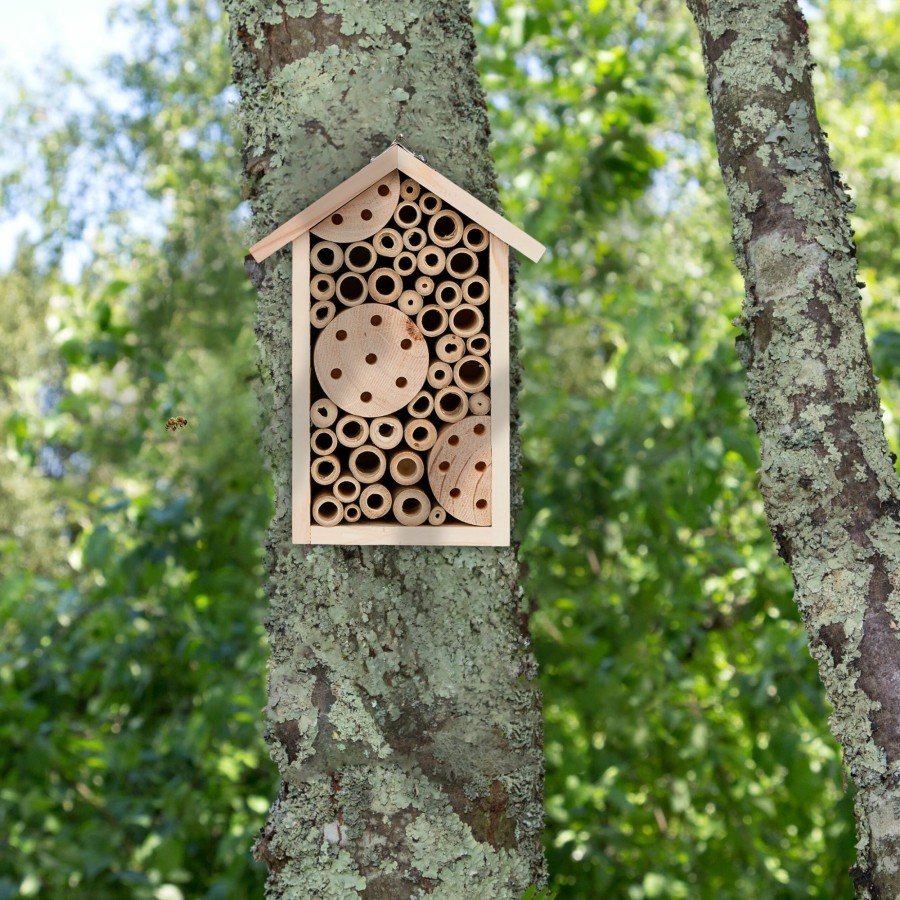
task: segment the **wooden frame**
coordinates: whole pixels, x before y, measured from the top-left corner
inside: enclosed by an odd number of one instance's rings
[[[297,544],[477,546],[504,546],[510,543],[510,446],[509,245],[516,246],[532,259],[537,259],[543,251],[542,246],[401,147],[394,145],[362,170],[255,245],[251,251],[259,261],[266,258],[288,242],[292,244],[292,541]],[[438,211],[421,219],[424,227],[428,219],[431,237],[439,243],[427,245],[440,256],[440,241],[433,228],[436,216],[445,216],[445,222],[460,228],[477,228],[478,244],[471,253],[459,241],[447,244],[446,256],[463,253],[457,260],[477,268],[480,273],[462,284],[465,296],[462,303],[459,298],[460,285],[466,277],[447,266],[446,279],[437,283],[438,290],[449,283],[451,302],[455,299],[457,305],[448,307],[451,313],[443,315],[446,338],[427,337],[428,354],[441,351],[441,340],[465,344],[466,331],[456,325],[464,320],[455,314],[465,311],[481,338],[488,336],[488,348],[482,349],[477,359],[466,356],[475,372],[483,375],[486,394],[477,392],[483,389],[466,382],[452,364],[443,366],[448,380],[453,369],[453,382],[444,381],[449,386],[440,391],[431,380],[429,367],[429,391],[421,391],[425,405],[434,404],[434,412],[440,419],[431,417],[438,428],[437,443],[430,449],[424,445],[420,448],[406,430],[421,420],[408,418],[404,431],[412,447],[399,445],[390,452],[392,466],[396,465],[399,456],[415,457],[407,462],[419,468],[412,481],[403,481],[393,467],[390,472],[397,477],[387,479],[388,490],[380,480],[374,485],[387,499],[387,513],[393,512],[399,521],[383,522],[378,517],[368,520],[361,515],[360,508],[366,516],[378,516],[379,512],[368,507],[364,490],[357,504],[355,495],[350,497],[356,521],[344,521],[345,508],[338,500],[344,496],[339,489],[346,476],[358,475],[355,485],[349,485],[357,493],[369,483],[353,469],[355,456],[345,448],[356,446],[343,440],[337,450],[319,448],[320,433],[328,432],[325,440],[348,437],[342,433],[343,424],[357,413],[366,419],[356,418],[368,428],[377,412],[354,410],[353,403],[372,397],[368,380],[355,385],[345,404],[328,386],[330,366],[341,366],[331,370],[331,375],[341,379],[342,370],[345,378],[331,386],[336,389],[354,375],[349,369],[353,359],[360,361],[362,352],[353,347],[354,334],[352,322],[358,321],[374,335],[382,334],[397,317],[408,324],[393,332],[391,347],[398,348],[406,327],[417,333],[416,322],[424,328],[422,321],[401,306],[400,312],[391,309],[391,301],[373,294],[352,302],[340,293],[340,279],[359,271],[350,264],[349,250],[359,244],[367,244],[361,249],[371,254],[372,246],[365,241],[353,242],[353,227],[359,227],[359,219],[355,224],[348,219],[356,211],[363,210],[362,217],[371,219],[373,208],[378,218],[376,188],[393,211],[389,224],[401,229],[383,228],[375,235],[374,244],[378,254],[382,232],[390,232],[394,239],[408,236],[397,217],[403,204],[397,172],[402,172],[416,183],[410,188],[410,180],[402,182],[408,190],[422,190],[420,207],[428,191],[429,200],[437,203]],[[422,498],[424,515],[433,508],[436,516],[416,525],[421,519],[404,516],[406,505],[401,512],[397,496],[403,484],[412,484],[411,490]],[[390,390],[395,396],[394,375],[403,374],[404,359],[387,365],[383,356],[376,367],[361,366],[366,379],[388,372]],[[436,408],[446,390],[455,391],[463,400],[462,419],[444,418],[445,409]],[[345,257],[349,271],[338,277],[339,267],[323,269],[321,257],[329,246],[340,257]],[[322,422],[320,403],[332,405],[332,414],[341,416],[331,428],[314,429],[332,422]],[[463,474],[454,476],[453,469],[442,475],[448,459],[465,460]],[[467,474],[478,479],[479,486],[473,498],[459,479]],[[477,506],[481,514],[470,505],[455,512],[452,505],[461,503],[459,489],[446,493],[450,486],[463,487],[462,497]],[[418,414],[403,400],[394,419],[398,424],[403,409],[406,416]],[[329,502],[339,510],[330,522],[322,514]],[[334,488],[322,478],[323,464],[333,471]],[[488,291],[487,304],[470,297],[486,286]],[[331,292],[339,291],[331,298],[335,303],[321,301],[323,285]],[[436,294],[423,301],[439,313]],[[382,268],[369,273],[368,282],[372,291],[376,290],[372,278],[386,269]],[[413,277],[426,271],[419,255],[419,267],[412,271]],[[412,355],[425,352],[420,344],[405,352]],[[317,317],[325,306],[328,321],[320,322]],[[475,517],[465,521],[453,521],[454,516],[467,519],[466,508]],[[350,237],[335,236],[334,231],[345,228]],[[375,406],[380,396],[376,388],[371,386],[376,398],[367,406]],[[490,484],[490,501],[474,498],[487,497],[486,484]],[[373,329],[366,324],[370,319],[382,327]],[[484,422],[489,429],[489,442],[483,426],[478,422]],[[376,355],[368,354],[366,362],[374,362]],[[335,278],[323,277],[323,273],[332,271]],[[445,330],[448,318],[453,332]],[[396,282],[404,280],[387,272]],[[467,227],[462,216],[472,220]],[[335,334],[343,343],[333,343]],[[398,378],[396,384],[406,383],[406,379]],[[388,198],[388,184],[394,193]],[[472,287],[470,282],[479,282],[481,286]],[[411,296],[416,300],[414,291],[406,290]],[[480,408],[474,401],[482,397]],[[475,466],[473,460],[486,459]],[[379,256],[381,263],[392,262]],[[429,475],[422,475],[424,464]],[[468,451],[477,444],[480,450]],[[432,335],[432,331],[426,330],[421,334]],[[358,276],[365,283],[366,274]],[[382,453],[382,467],[387,455]],[[433,436],[436,428],[429,424]],[[315,442],[315,451],[311,447],[311,440]],[[402,342],[408,348],[410,340]],[[483,362],[480,373],[477,364]],[[459,385],[469,392],[459,391]],[[314,271],[312,256],[316,257]],[[408,231],[423,230],[412,227]],[[413,265],[407,260],[403,265]],[[471,375],[471,368],[464,374]]]

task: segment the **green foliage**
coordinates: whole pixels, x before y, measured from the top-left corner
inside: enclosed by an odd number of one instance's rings
[[[757,450],[729,322],[739,309],[741,288],[727,249],[728,217],[717,172],[694,27],[675,1],[497,2],[479,6],[479,42],[508,214],[551,248],[544,262],[520,268],[525,508],[521,524],[546,708],[548,848],[555,894],[562,897],[846,897],[853,848],[850,800],[785,569],[774,555],[756,487]],[[0,422],[6,464],[0,471],[0,735],[7,750],[0,765],[0,897],[145,898],[260,897],[264,873],[247,852],[276,788],[261,736],[264,664],[261,546],[272,503],[256,445],[251,289],[241,268],[239,161],[229,122],[225,26],[215,8],[194,0],[155,0],[127,13],[135,41],[108,69],[114,92],[60,72],[4,117],[9,151],[0,185],[5,207],[39,213],[44,232],[0,278]],[[812,28],[838,161],[859,191],[858,233],[875,361],[889,410],[900,400],[895,235],[897,124],[889,103],[900,87],[897,17],[834,0],[820,8]],[[163,428],[174,414],[190,423],[174,435]]]

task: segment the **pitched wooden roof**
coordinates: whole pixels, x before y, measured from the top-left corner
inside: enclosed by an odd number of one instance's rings
[[[252,246],[249,251],[256,261],[260,262],[313,227],[394,170],[398,170],[414,179],[427,189],[535,262],[543,255],[545,247],[533,238],[419,159],[400,145],[393,144],[366,166]]]

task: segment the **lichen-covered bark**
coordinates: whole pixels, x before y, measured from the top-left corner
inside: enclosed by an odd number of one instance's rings
[[[276,509],[269,541],[271,671],[269,681],[268,738],[283,784],[255,850],[270,866],[267,895],[274,898],[519,898],[531,883],[543,884],[541,717],[515,549],[293,547],[290,532],[290,250],[250,270],[260,292],[257,331],[267,381],[265,443],[275,485]],[[429,163],[488,204],[498,207],[484,100],[473,64],[474,43],[468,6],[464,1],[225,0],[231,18],[234,79],[241,92],[240,118],[246,134],[245,165],[253,218],[251,240],[260,237],[368,162],[400,133]]]
[[[859,898],[900,898],[900,486],[882,428],[877,391],[863,332],[854,245],[848,219],[850,203],[831,161],[816,116],[811,84],[806,22],[793,0],[687,0],[701,34],[721,167],[732,210],[734,244],[746,287],[739,350],[748,375],[748,400],[761,438],[760,483],[772,534],[795,579],[796,597],[833,711],[832,725],[857,788],[858,861],[852,872]]]

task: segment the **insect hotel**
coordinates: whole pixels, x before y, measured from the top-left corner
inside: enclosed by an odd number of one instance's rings
[[[301,544],[508,545],[510,537],[508,248],[512,246],[536,262],[544,247],[396,143],[372,162],[253,246],[250,252],[258,262],[292,242],[292,540]]]

